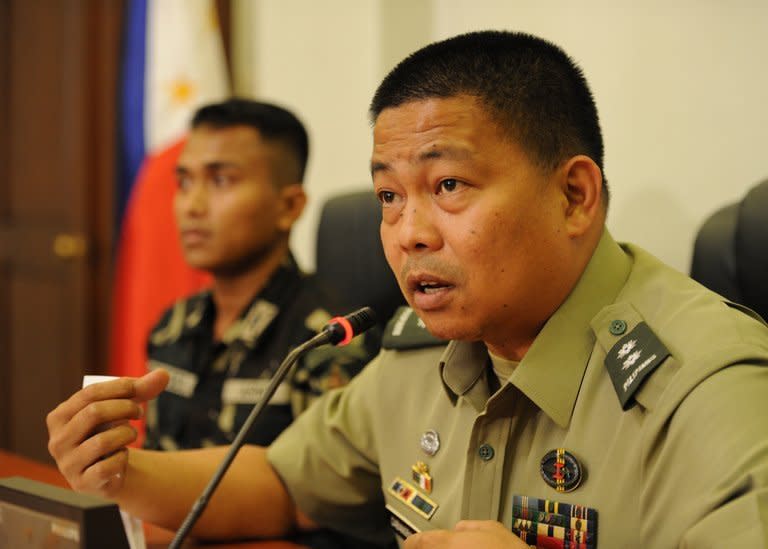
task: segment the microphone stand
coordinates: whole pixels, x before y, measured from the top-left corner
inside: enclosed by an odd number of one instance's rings
[[[343,344],[351,338],[353,330],[360,333],[372,326],[375,321],[375,316],[372,310],[366,307],[348,315],[344,318],[336,318],[337,324],[330,324],[322,331],[307,341],[290,351],[278,368],[264,392],[261,398],[251,411],[232,443],[228,452],[203,492],[194,504],[175,536],[168,549],[179,549],[183,541],[207,506],[212,495],[242,446],[249,431],[253,424],[267,404],[291,368],[301,355],[310,350],[328,343],[337,344]],[[365,327],[358,326],[361,322]]]
[[[271,398],[280,384],[296,361],[305,352],[328,342],[327,333],[321,332],[311,339],[292,350],[281,363],[264,392],[261,398],[251,411],[232,443],[225,457],[207,486],[195,503],[179,529],[168,549],[177,549],[181,547],[181,543],[198,519],[209,503],[210,498],[242,446],[251,427]]]

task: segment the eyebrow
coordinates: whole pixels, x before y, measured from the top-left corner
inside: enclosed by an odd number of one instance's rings
[[[216,162],[211,162],[204,165],[203,168],[208,171],[215,171],[228,168],[232,168],[236,169],[240,167],[237,163],[218,161]],[[183,165],[177,165],[175,168],[175,174],[185,174],[190,172],[190,169]]]
[[[436,146],[419,154],[416,159],[415,163],[423,163],[429,161],[438,159],[463,160],[472,157],[471,153],[467,148],[448,146]],[[377,161],[372,161],[371,166],[371,174],[372,176],[379,172],[386,172],[391,170],[391,165],[385,162]]]

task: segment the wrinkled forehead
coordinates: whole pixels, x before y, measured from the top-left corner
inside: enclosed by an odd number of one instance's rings
[[[376,120],[373,133],[372,164],[405,156],[416,158],[423,158],[429,155],[431,149],[439,149],[445,151],[455,151],[458,155],[462,150],[471,152],[488,145],[506,140],[493,119],[474,97],[462,95],[446,98],[434,98],[410,101],[397,106],[384,109]]]

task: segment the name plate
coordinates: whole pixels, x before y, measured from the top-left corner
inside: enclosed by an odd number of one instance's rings
[[[102,499],[20,477],[0,478],[0,547],[20,548],[95,549],[111,548],[129,549],[118,505]]]

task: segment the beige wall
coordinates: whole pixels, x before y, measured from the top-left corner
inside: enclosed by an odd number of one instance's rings
[[[313,234],[321,201],[333,192],[369,186],[370,129],[366,117],[367,104],[381,77],[405,54],[429,42],[469,30],[499,28],[530,32],[557,42],[582,66],[596,96],[606,143],[606,173],[614,196],[608,224],[616,237],[637,242],[680,270],[687,271],[694,234],[705,217],[719,206],[740,196],[747,187],[768,175],[768,3],[764,0],[678,0],[674,3],[651,0],[642,3],[590,0],[585,2],[501,0],[239,0],[234,7],[239,90],[293,107],[309,127],[313,148],[307,182],[312,204],[296,231],[293,244],[302,266],[313,268]]]

